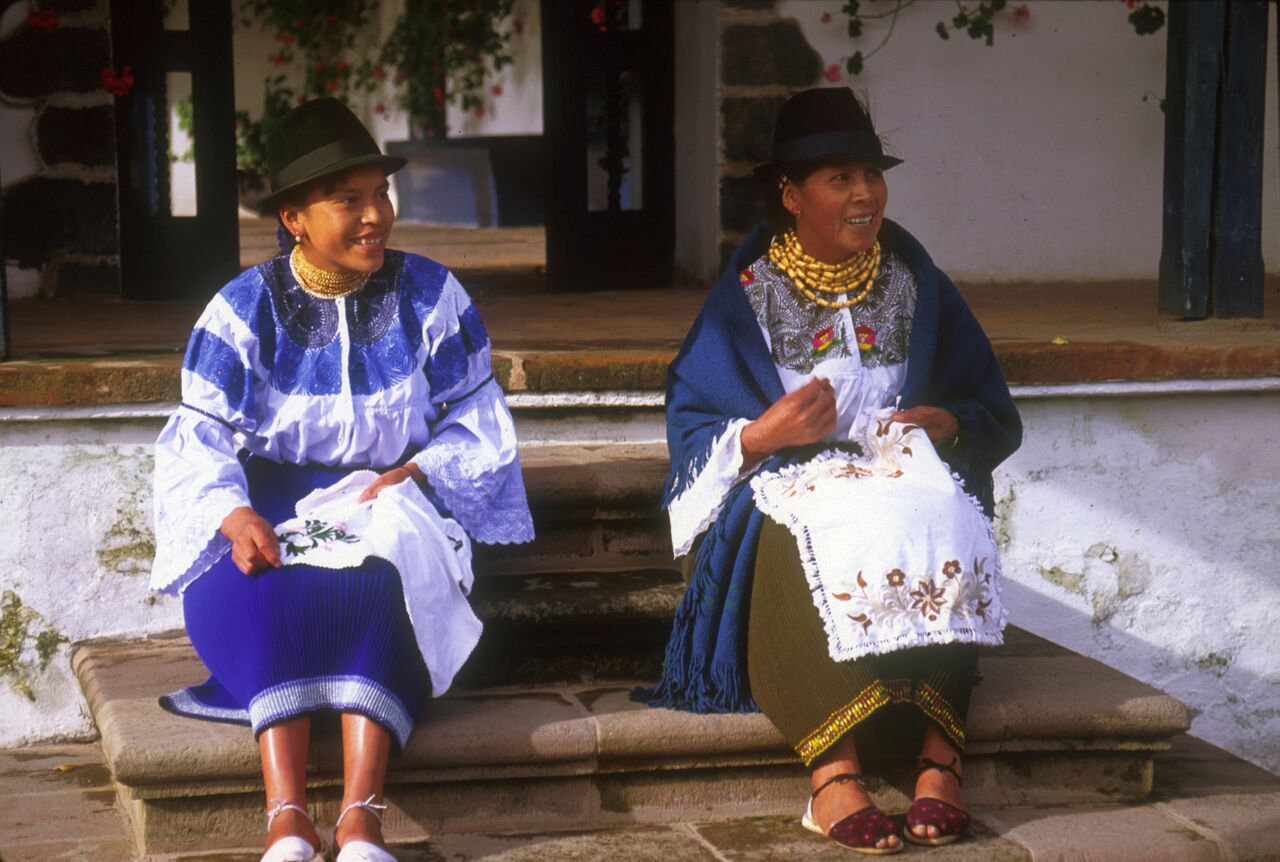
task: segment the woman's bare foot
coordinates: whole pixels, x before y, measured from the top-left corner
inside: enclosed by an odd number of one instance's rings
[[[344,816],[335,833],[335,845],[340,848],[352,841],[363,841],[382,848],[386,847],[381,828],[381,823],[373,813],[365,809],[354,808]]]
[[[271,823],[269,829],[265,847],[269,848],[278,841],[290,835],[301,837],[313,847],[319,849],[322,844],[322,840],[310,818],[300,812],[288,808],[278,814]]]
[[[914,798],[918,800],[924,798],[938,799],[962,811],[967,811],[961,790],[960,779],[964,774],[959,755],[935,726],[930,725],[925,731],[922,741],[921,756],[940,764],[951,765],[957,775],[946,769],[934,768],[923,768],[917,776]],[[915,837],[935,839],[941,834],[936,826],[917,825],[911,828]]]
[[[832,827],[849,816],[872,805],[872,801],[866,791],[857,781],[835,781],[820,792],[811,802],[813,818],[825,833],[829,833]],[[811,775],[812,787],[816,790],[835,776],[841,774],[860,775],[860,768],[852,739],[848,734],[845,739],[836,745],[819,766],[815,767]],[[903,843],[897,835],[889,835],[874,844],[877,849],[895,849]]]

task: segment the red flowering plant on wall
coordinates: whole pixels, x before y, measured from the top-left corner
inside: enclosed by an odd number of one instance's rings
[[[59,21],[59,15],[57,10],[43,10],[32,6],[28,8],[26,22],[27,26],[34,30],[41,32],[51,32],[57,28]]]
[[[238,23],[243,28],[275,33],[272,51],[268,58],[274,73],[265,80],[264,115],[255,121],[245,112],[237,112],[241,170],[260,171],[263,157],[261,142],[265,129],[291,106],[319,96],[334,96],[349,102],[356,95],[372,93],[389,83],[393,90],[393,102],[408,113],[414,131],[427,136],[444,135],[446,107],[450,102],[478,115],[484,114],[487,79],[513,61],[508,46],[512,33],[499,29],[511,13],[513,0],[409,0],[381,45],[373,38],[371,22],[380,5],[379,0],[235,0]],[[380,100],[373,109],[380,115],[388,113],[388,104]],[[501,95],[500,87],[492,89],[492,97]],[[302,85],[295,84],[300,70]],[[517,20],[512,30],[522,29]]]

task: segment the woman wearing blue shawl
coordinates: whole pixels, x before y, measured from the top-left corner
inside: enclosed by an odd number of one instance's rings
[[[361,122],[338,100],[320,98],[295,109],[272,128],[266,145],[272,193],[264,207],[281,220],[283,254],[243,272],[220,290],[197,321],[182,367],[182,403],[156,441],[155,495],[157,549],[151,587],[182,598],[186,628],[210,678],[161,698],[161,706],[183,716],[251,725],[260,749],[268,812],[265,862],[308,862],[322,856],[321,839],[307,809],[306,778],[312,714],[323,710],[341,714],[344,767],[342,808],[334,826],[339,862],[394,862],[380,832],[390,749],[403,747],[429,696],[442,694],[478,639],[481,626],[468,604],[471,542],[529,542],[533,533],[522,481],[512,417],[490,371],[489,337],[458,279],[434,260],[386,248],[394,219],[387,179],[405,160],[383,155]]]
[[[887,193],[884,172],[901,161],[886,155],[865,109],[846,87],[799,92],[784,105],[775,128],[772,160],[756,170],[765,185],[771,226],[756,228],[736,250],[668,371],[668,443],[672,466],[664,501],[689,584],[674,621],[660,683],[644,696],[653,705],[703,712],[764,711],[812,771],[813,792],[803,825],[861,853],[887,854],[904,848],[893,822],[871,802],[864,786],[854,734],[886,720],[915,728],[920,766],[904,838],[933,846],[960,838],[970,823],[959,788],[966,716],[981,644],[999,644],[1004,623],[998,588],[999,563],[991,536],[992,470],[1020,445],[1021,423],[988,340],[955,288],[910,233],[884,217]]]

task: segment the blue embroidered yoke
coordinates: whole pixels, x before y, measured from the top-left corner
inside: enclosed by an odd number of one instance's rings
[[[950,280],[938,269],[918,241],[898,225],[886,219],[880,234],[881,244],[900,255],[917,278],[917,300],[908,343],[907,377],[901,393],[902,408],[924,405],[943,407],[956,415],[960,430],[956,444],[941,453],[990,516],[994,507],[991,471],[1021,444],[1021,422],[988,339]],[[707,462],[715,442],[735,418],[756,419],[785,392],[738,275],[768,249],[769,232],[761,225],[735,250],[727,268],[706,301],[668,372],[666,407],[671,468],[664,495],[664,508],[686,491]],[[650,704],[699,712],[756,711],[747,676],[747,619],[756,548],[763,516],[755,507],[749,484],[741,483],[728,494],[718,515],[697,544],[690,584],[677,610],[665,656],[663,677],[654,689],[636,694]],[[817,449],[782,451],[760,467],[766,472],[809,459]]]
[[[157,548],[151,588],[177,593],[230,549],[217,529],[230,510],[250,504],[240,456],[243,451],[284,464],[383,469],[412,460],[429,480],[428,495],[441,513],[457,520],[475,540],[490,543],[529,541],[533,534],[517,453],[515,429],[501,390],[491,376],[489,338],[479,314],[456,278],[443,266],[422,256],[387,250],[384,266],[358,292],[337,301],[318,299],[301,290],[284,255],[242,272],[215,296],[197,322],[182,365],[182,404],[157,441],[155,488]]]

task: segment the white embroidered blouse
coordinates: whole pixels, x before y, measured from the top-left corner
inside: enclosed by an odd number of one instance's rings
[[[533,531],[520,470],[514,426],[502,392],[490,373],[489,338],[464,288],[445,267],[418,255],[388,251],[386,264],[358,293],[337,301],[316,299],[299,288],[283,255],[244,272],[216,294],[196,324],[181,370],[183,402],[157,440],[154,502],[157,550],[150,587],[175,595],[229,551],[230,543],[217,529],[232,508],[251,505],[238,453],[242,450],[281,462],[384,469],[409,457],[427,477],[434,499],[478,541],[492,544],[530,541]]]
[[[789,278],[763,256],[739,276],[786,392],[796,391],[816,376],[829,380],[834,390],[837,404],[836,428],[826,439],[834,441],[860,440],[872,414],[893,403],[905,382],[908,338],[916,302],[916,279],[901,258],[891,252],[885,252],[875,286],[867,300],[849,308],[827,309],[810,302],[794,289]],[[729,492],[754,472],[742,470],[741,430],[751,421],[743,417],[732,422],[714,444],[706,465],[687,489],[668,506],[675,556],[687,555],[699,535],[715,521]]]

